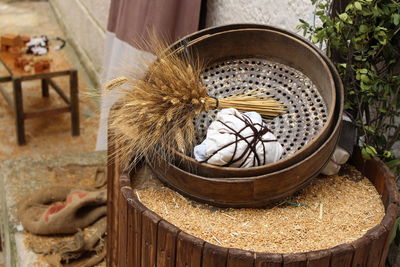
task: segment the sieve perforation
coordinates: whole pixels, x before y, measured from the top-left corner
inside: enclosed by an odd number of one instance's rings
[[[268,60],[255,58],[243,58],[245,59],[227,60],[215,63],[205,69],[202,75],[202,80],[204,84],[208,89],[208,95],[219,98],[223,98],[259,88],[268,89],[264,97],[273,97],[287,106],[287,113],[266,122],[284,148],[283,158],[296,152],[318,135],[327,120],[327,109],[323,99],[313,83],[310,79],[298,70],[280,63],[272,62]],[[197,140],[199,144],[205,137],[208,126],[214,120],[217,110],[213,110],[194,119],[197,130]]]

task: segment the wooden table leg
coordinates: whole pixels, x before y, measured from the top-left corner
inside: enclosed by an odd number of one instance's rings
[[[72,70],[70,74],[70,100],[71,116],[72,136],[76,136],[80,135],[79,118],[79,109],[78,88],[78,79],[77,72],[76,70]]]
[[[17,137],[17,141],[19,145],[23,145],[26,144],[25,136],[24,121],[23,101],[22,94],[21,78],[17,78],[13,80],[13,91],[15,107],[15,115],[16,125]]]
[[[41,80],[42,86],[42,96],[45,97],[49,97],[49,85],[47,79],[43,79]]]

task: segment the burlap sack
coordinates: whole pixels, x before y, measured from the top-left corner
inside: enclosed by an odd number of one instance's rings
[[[92,224],[101,217],[106,215],[106,200],[107,195],[106,190],[91,191],[76,189],[70,187],[58,186],[48,186],[34,193],[27,197],[18,204],[18,216],[22,224],[26,230],[34,234],[38,234],[42,235],[49,234],[71,234]]]
[[[105,239],[106,225],[107,227],[106,217],[103,217],[91,226],[75,234],[72,240],[64,241],[57,244],[51,247],[42,247],[38,251],[38,247],[32,248],[36,253],[45,254],[44,259],[53,267],[86,267],[93,266],[105,259],[106,254]]]

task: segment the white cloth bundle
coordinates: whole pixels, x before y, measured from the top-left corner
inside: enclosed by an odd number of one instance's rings
[[[276,137],[271,133],[263,122],[261,116],[256,112],[248,112],[243,114],[232,107],[227,109],[222,109],[217,115],[215,121],[212,122],[207,131],[207,135],[205,140],[194,148],[194,154],[197,161],[204,162],[220,166],[243,167],[243,168],[263,165],[275,162],[280,159],[283,152],[283,148],[276,139]]]

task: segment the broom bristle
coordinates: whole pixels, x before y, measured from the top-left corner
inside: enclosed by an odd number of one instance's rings
[[[143,157],[151,161],[157,160],[160,156],[170,161],[172,157],[171,149],[175,149],[183,153],[190,152],[195,143],[195,131],[193,119],[202,112],[216,108],[225,108],[229,107],[236,108],[241,111],[255,111],[269,117],[277,116],[283,112],[284,108],[282,104],[273,99],[262,99],[260,90],[255,90],[235,96],[217,100],[208,96],[206,88],[202,85],[200,76],[205,66],[196,57],[189,57],[186,53],[180,54],[175,53],[165,54],[165,47],[158,42],[159,48],[156,52],[158,60],[149,66],[146,76],[141,79],[128,80],[128,89],[122,91],[122,96],[119,102],[118,108],[111,112],[110,119],[110,126],[113,140],[117,147],[118,157],[125,163],[135,163]],[[126,79],[118,79],[110,82],[109,88],[126,81]]]

